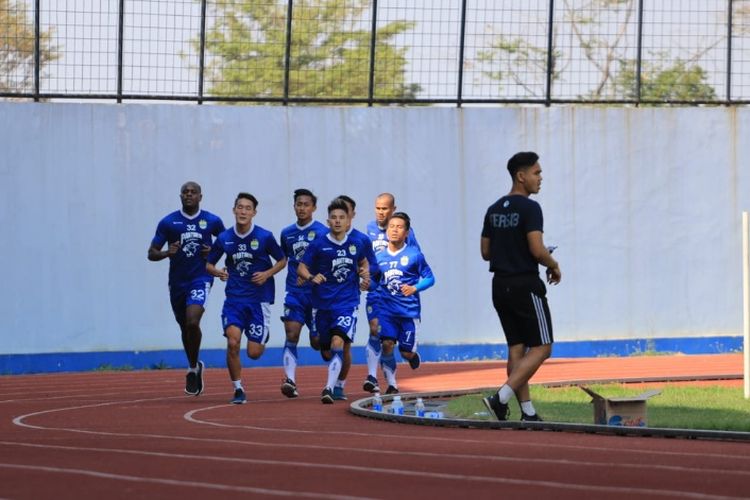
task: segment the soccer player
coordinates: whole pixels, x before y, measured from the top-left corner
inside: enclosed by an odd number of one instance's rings
[[[356,215],[356,202],[350,197],[346,195],[341,195],[337,198],[346,204],[350,220],[347,232],[352,239],[362,243],[366,246],[365,255],[369,265],[370,277],[374,277],[377,272],[377,261],[368,236],[360,231],[352,227],[353,220]],[[348,345],[344,352],[343,364],[339,378],[334,389],[334,399],[341,400],[346,400],[347,398],[344,392],[345,383],[352,363],[351,352]],[[363,292],[367,288],[362,288]]]
[[[533,152],[519,152],[509,159],[507,168],[512,179],[512,187],[509,193],[491,205],[485,214],[480,247],[482,258],[489,262],[489,270],[494,273],[492,288],[492,299],[508,344],[507,379],[496,394],[484,399],[485,404],[498,420],[507,420],[509,413],[508,401],[515,395],[521,410],[521,421],[541,421],[530,399],[528,382],[551,353],[553,340],[552,326],[544,282],[539,277],[538,264],[545,266],[548,283],[555,285],[561,281],[560,267],[543,242],[543,215],[540,205],[528,197],[539,192],[542,178],[538,155]]]
[[[387,226],[388,246],[377,254],[380,280],[377,287],[380,291],[379,298],[379,312],[380,340],[382,344],[381,367],[389,385],[385,394],[395,394],[399,393],[396,377],[397,366],[393,351],[397,341],[401,357],[407,360],[413,370],[420,366],[420,357],[417,351],[417,339],[420,323],[421,311],[420,292],[434,285],[435,280],[431,269],[418,246],[406,244],[410,228],[410,218],[405,212],[395,212],[388,219]]]
[[[272,233],[252,223],[257,211],[258,200],[251,194],[242,192],[237,195],[234,205],[235,225],[218,236],[207,258],[206,270],[213,276],[227,282],[225,289],[226,297],[222,312],[222,323],[227,341],[226,361],[234,392],[231,404],[246,404],[246,395],[242,385],[240,351],[243,332],[247,337],[247,356],[254,360],[260,358],[270,335],[270,306],[274,300],[274,276],[285,267],[287,260]],[[225,267],[219,270],[215,265],[225,253]]]
[[[363,390],[373,393],[380,392],[377,377],[377,369],[380,363],[381,347],[381,341],[379,337],[378,309],[380,288],[368,292],[366,300],[366,311],[369,328],[368,342],[365,347],[368,375],[363,385]],[[375,199],[375,219],[368,224],[366,229],[367,235],[372,243],[373,250],[376,255],[388,247],[388,238],[386,232],[386,225],[390,217],[396,211],[395,198],[391,193],[381,193]],[[414,245],[418,249],[420,248],[412,229],[410,229],[406,240],[406,245]]]
[[[203,371],[205,365],[199,358],[202,335],[200,324],[213,279],[205,270],[205,257],[213,238],[226,229],[222,221],[218,216],[199,208],[202,197],[201,186],[195,182],[190,181],[181,185],[180,194],[182,208],[167,215],[158,223],[156,231],[149,248],[147,256],[150,261],[160,261],[169,257],[169,289],[171,306],[176,320],[180,328],[182,342],[189,366],[186,377],[185,394],[198,396],[204,389]],[[165,243],[168,245],[166,250],[162,250]]]
[[[369,286],[369,264],[365,256],[370,244],[348,233],[351,221],[346,203],[340,199],[334,199],[328,207],[328,223],[331,231],[324,237],[316,239],[308,246],[297,268],[297,273],[302,280],[312,282],[312,291],[313,317],[318,334],[322,357],[328,361],[328,375],[326,384],[321,394],[321,403],[331,405],[334,401],[334,389],[339,380],[344,361],[344,352],[349,350],[355,335],[360,286]]]
[[[298,394],[296,383],[297,347],[303,325],[307,325],[311,347],[319,351],[319,340],[312,321],[311,285],[307,283],[298,284],[297,265],[310,243],[328,233],[328,227],[312,218],[316,208],[317,198],[309,189],[297,189],[294,193],[294,208],[297,219],[295,223],[283,228],[280,237],[281,247],[288,260],[284,306],[284,314],[281,318],[284,324],[286,340],[282,356],[285,378],[281,386],[281,393],[290,398],[297,398]]]

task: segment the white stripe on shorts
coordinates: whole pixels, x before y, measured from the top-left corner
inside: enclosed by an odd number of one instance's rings
[[[552,343],[551,342],[549,331],[547,325],[547,321],[544,308],[543,306],[542,299],[533,293],[531,293],[532,302],[534,306],[536,313],[539,328],[541,343],[543,345]]]
[[[264,345],[269,341],[270,337],[271,308],[271,303],[265,302],[260,303],[263,316],[263,325],[264,337],[262,341]]]

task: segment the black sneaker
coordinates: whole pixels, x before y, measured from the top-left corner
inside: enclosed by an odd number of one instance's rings
[[[186,375],[185,392],[186,394],[196,396],[199,394],[198,379],[198,372],[189,371]],[[200,370],[200,364],[197,369]]]
[[[500,402],[498,394],[497,393],[492,396],[483,398],[483,402],[489,411],[496,416],[499,421],[504,421],[508,419],[509,413],[509,408],[508,403],[504,404]]]
[[[295,398],[299,396],[295,382],[290,379],[286,378],[281,386],[281,391],[286,397],[291,398]]]
[[[521,421],[537,422],[541,422],[544,420],[538,415],[540,414],[536,413],[533,415],[529,415],[522,411],[521,414]]]
[[[363,385],[363,390],[370,393],[381,392],[378,384],[377,378],[370,375],[368,375],[366,380]]]
[[[332,391],[329,388],[325,387],[321,394],[321,402],[324,404],[332,404],[334,403],[334,399]]]
[[[246,396],[243,390],[244,389],[236,389],[234,393],[233,399],[229,402],[232,404],[240,405],[241,404],[246,404],[247,400],[246,401]]]
[[[419,367],[421,363],[421,359],[419,353],[415,352],[413,357],[412,358],[408,360],[409,366],[410,364],[411,369],[415,370]]]
[[[399,392],[398,388],[395,387],[391,385],[389,385],[385,393],[387,395],[391,395],[398,394]]]
[[[204,387],[204,370],[205,366],[203,362],[199,361],[197,366],[198,370],[196,378],[198,392],[197,390],[196,396],[202,394]]]

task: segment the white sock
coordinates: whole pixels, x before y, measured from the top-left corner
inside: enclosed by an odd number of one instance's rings
[[[335,387],[338,387],[342,389],[345,387],[346,380],[338,380],[338,378],[335,384]]]
[[[515,394],[512,388],[505,383],[498,392],[499,399],[502,404],[507,404],[510,400]]]
[[[339,355],[334,354],[328,365],[328,376],[326,386],[328,389],[332,390],[335,385],[341,370],[342,364],[342,360],[341,353],[337,354]]]
[[[237,389],[243,389],[244,391],[241,380],[233,380],[232,383],[234,387],[235,391]]]
[[[382,369],[387,381],[388,385],[398,388],[396,379],[395,372],[388,367],[384,365],[382,365]]]
[[[283,364],[286,377],[287,378],[295,382],[296,369],[297,365],[297,359],[288,348],[284,348],[283,355]]]
[[[369,343],[365,345],[366,359],[368,374],[369,375],[377,379],[377,369],[380,363],[380,352],[376,352]]]
[[[532,416],[536,414],[536,411],[531,401],[521,401],[520,404],[522,411],[527,415]]]

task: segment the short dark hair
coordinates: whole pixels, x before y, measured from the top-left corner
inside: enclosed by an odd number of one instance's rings
[[[404,221],[406,230],[409,231],[410,229],[410,217],[404,212],[395,212],[390,216],[389,220],[395,218],[399,218],[403,220]]]
[[[237,196],[235,200],[234,205],[236,208],[237,202],[241,199],[246,199],[254,203],[254,209],[257,209],[258,205],[258,201],[257,200],[252,194],[245,192],[240,192]]]
[[[338,209],[342,210],[348,214],[349,214],[348,206],[342,197],[334,198],[330,203],[328,207],[328,215],[334,210]]]
[[[309,196],[312,200],[314,206],[318,205],[317,204],[317,198],[310,190],[303,188],[299,188],[301,189],[296,189],[294,192],[294,197],[293,197],[295,204],[296,202],[298,197],[303,196]]]
[[[339,195],[337,198],[344,201],[345,202],[349,205],[350,205],[352,210],[355,210],[356,206],[356,202],[350,197],[346,195]]]
[[[512,178],[515,179],[515,174],[520,170],[528,168],[537,163],[539,156],[534,152],[519,152],[512,156],[508,161],[507,168]]]

